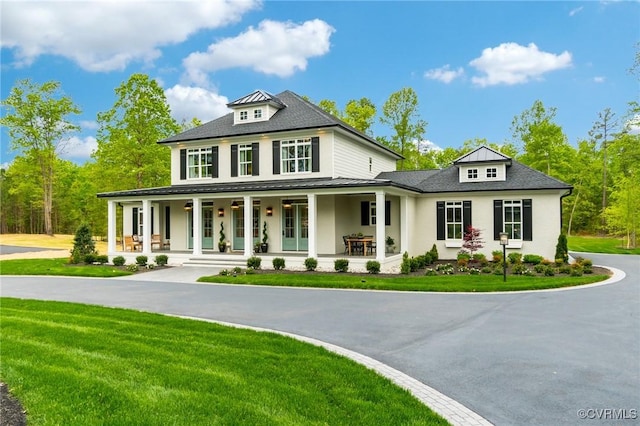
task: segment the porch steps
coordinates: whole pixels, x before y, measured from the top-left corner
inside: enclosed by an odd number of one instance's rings
[[[182,263],[183,266],[201,266],[214,267],[224,269],[230,269],[236,267],[246,268],[247,261],[243,259],[239,259],[219,258],[215,259],[204,257],[194,257],[190,258]]]

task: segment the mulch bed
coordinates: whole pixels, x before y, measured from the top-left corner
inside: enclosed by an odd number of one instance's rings
[[[23,408],[20,402],[11,395],[6,384],[1,382],[0,383],[0,425],[7,426],[25,426],[27,423],[26,413]]]

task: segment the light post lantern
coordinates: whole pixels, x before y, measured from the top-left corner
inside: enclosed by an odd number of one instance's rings
[[[499,235],[500,241],[500,245],[502,245],[503,249],[503,282],[506,282],[506,270],[507,266],[506,259],[506,247],[508,244],[508,234],[502,231]]]

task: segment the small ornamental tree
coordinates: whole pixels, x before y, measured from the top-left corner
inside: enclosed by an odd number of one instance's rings
[[[484,241],[481,236],[481,230],[470,225],[469,225],[463,237],[463,243],[462,247],[469,252],[472,259],[475,252],[484,247]]]
[[[559,235],[558,240],[556,247],[555,260],[561,260],[565,263],[567,263],[569,258],[568,253],[568,248],[567,237],[563,233]]]
[[[96,254],[95,244],[92,238],[91,228],[86,224],[82,224],[76,231],[74,239],[74,245],[71,254],[73,263],[79,263],[84,260],[86,255],[91,255]]]

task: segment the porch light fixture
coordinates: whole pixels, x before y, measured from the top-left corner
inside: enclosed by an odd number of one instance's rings
[[[272,216],[273,214],[273,208],[271,207],[267,207],[266,210],[266,215],[268,216]]]
[[[238,209],[239,209],[239,204],[235,201],[233,201],[231,205],[231,209],[235,210]]]
[[[506,247],[508,244],[508,234],[504,232],[499,233],[500,245],[502,245],[503,249],[503,282],[506,282],[506,270],[507,266],[506,259]]]
[[[219,208],[218,211],[218,217],[224,217],[224,210],[223,208]]]
[[[283,200],[283,207],[288,209],[292,207],[292,203],[291,200]]]
[[[193,208],[193,203],[191,202],[187,202],[184,206],[184,210],[187,211],[191,211]]]

